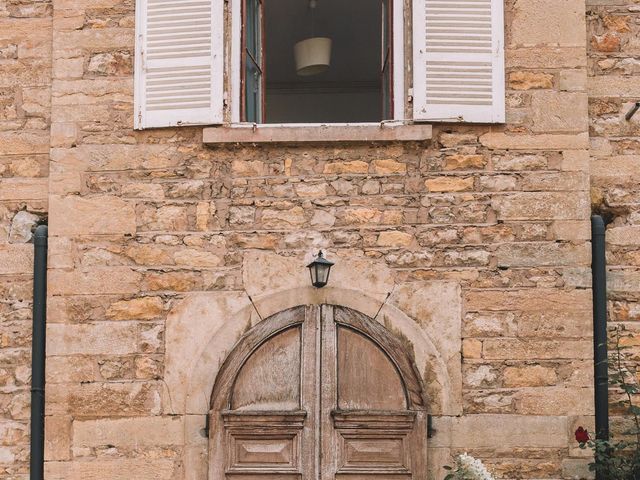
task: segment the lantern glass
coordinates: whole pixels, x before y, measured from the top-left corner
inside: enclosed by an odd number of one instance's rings
[[[311,281],[312,285],[317,288],[321,288],[327,285],[329,278],[331,267],[335,264],[331,262],[324,258],[322,251],[321,250],[315,260],[308,265],[310,273]]]

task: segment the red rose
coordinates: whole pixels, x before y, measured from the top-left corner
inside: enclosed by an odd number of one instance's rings
[[[577,442],[583,444],[589,441],[590,437],[588,431],[584,429],[584,428],[580,426],[575,432],[575,437]]]

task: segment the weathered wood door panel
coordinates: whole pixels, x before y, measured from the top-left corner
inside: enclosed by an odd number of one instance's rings
[[[425,404],[419,378],[408,353],[380,324],[347,308],[325,305],[294,308],[267,319],[242,338],[221,369],[212,398],[210,480],[409,480],[426,478],[426,423]]]

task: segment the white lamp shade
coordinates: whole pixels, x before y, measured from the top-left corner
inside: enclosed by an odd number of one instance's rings
[[[301,76],[307,76],[316,75],[322,73],[328,69],[330,64],[332,41],[330,38],[320,37],[314,37],[295,43],[294,50],[297,74]]]

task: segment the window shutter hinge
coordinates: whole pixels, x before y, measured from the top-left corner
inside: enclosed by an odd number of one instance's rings
[[[413,101],[413,88],[409,88],[407,94],[408,92],[407,99],[408,103],[412,103]]]

